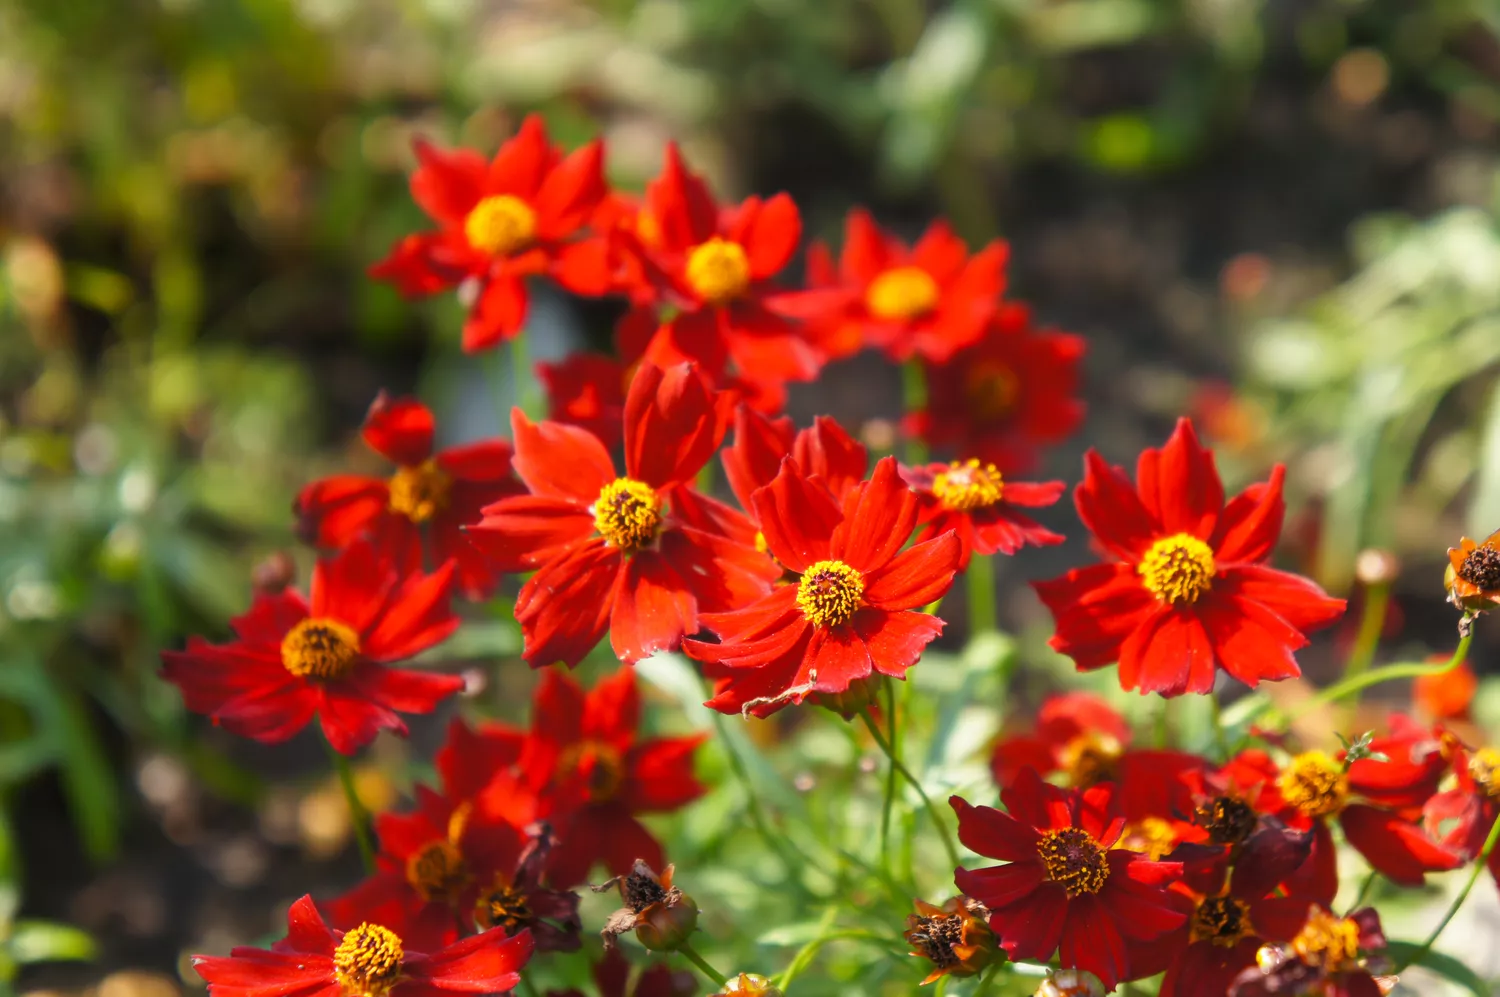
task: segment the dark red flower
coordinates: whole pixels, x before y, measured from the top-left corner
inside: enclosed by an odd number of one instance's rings
[[[963,550],[960,571],[967,569],[971,555],[1013,554],[1025,545],[1048,546],[1063,542],[1064,537],[1041,526],[1018,509],[1050,506],[1056,502],[1066,487],[1062,481],[1035,483],[1006,481],[996,466],[973,459],[903,469],[903,477],[921,498],[922,540],[951,531],[959,538]]]
[[[532,954],[532,938],[526,931],[508,938],[503,930],[486,931],[429,954],[406,950],[401,937],[383,925],[364,923],[347,932],[330,929],[320,917],[310,897],[304,896],[289,908],[287,936],[269,950],[236,946],[228,957],[193,955],[192,963],[214,997],[383,997],[439,997],[453,992],[482,994],[508,992],[520,982],[519,972]]]
[[[371,267],[371,276],[391,281],[410,296],[458,286],[470,309],[463,331],[463,348],[470,353],[491,347],[518,334],[525,322],[529,306],[526,277],[547,273],[577,294],[603,294],[612,286],[605,242],[582,237],[607,192],[602,167],[604,146],[596,140],[566,156],[549,142],[541,117],[527,116],[516,136],[504,143],[490,164],[472,150],[441,151],[419,139],[414,146],[420,165],[409,181],[414,200],[440,227],[438,231],[405,237],[387,258]]]
[[[191,637],[184,652],[162,652],[164,678],[180,687],[187,706],[237,734],[269,743],[287,740],[317,716],[327,739],[339,752],[350,755],[386,728],[404,735],[407,727],[396,713],[427,713],[465,684],[461,677],[387,668],[445,640],[460,624],[449,608],[455,568],[451,561],[432,574],[400,574],[367,542],[359,541],[314,568],[309,601],[293,590],[257,595],[247,613],[230,621],[238,639],[222,646]]]
[[[1008,246],[997,240],[973,256],[944,220],[934,221],[916,245],[910,248],[880,229],[867,211],[856,207],[847,217],[843,250],[835,273],[818,253],[809,257],[808,290],[779,300],[778,309],[806,321],[809,337],[828,345],[831,355],[847,355],[851,343],[880,349],[899,363],[917,355],[932,363],[946,363],[957,350],[979,341],[1004,289]]]
[[[1147,449],[1140,457],[1135,488],[1121,469],[1110,466],[1092,449],[1086,455],[1084,480],[1074,492],[1078,513],[1112,563],[1072,570],[1059,579],[1033,584],[1057,622],[1051,647],[1071,657],[1082,671],[1118,662],[1121,687],[1170,696],[1211,692],[1219,668],[1253,688],[1263,679],[1283,679],[1301,675],[1292,652],[1308,643],[1304,632],[1334,623],[1344,611],[1344,600],[1330,598],[1312,581],[1265,566],[1279,534],[1284,511],[1281,465],[1274,468],[1269,482],[1252,486],[1227,504],[1211,452],[1200,447],[1190,421],[1182,419],[1163,450]]]
[[[1229,986],[1228,997],[1382,997],[1391,987],[1378,982],[1371,972],[1381,972],[1388,966],[1383,953],[1387,945],[1377,912],[1367,907],[1342,918],[1317,905],[1312,907],[1300,932],[1287,943],[1270,947],[1259,956],[1258,964],[1244,970]]]
[[[484,599],[493,592],[497,577],[484,558],[465,538],[461,528],[479,521],[482,507],[503,497],[525,491],[510,471],[511,447],[500,439],[473,443],[434,452],[435,419],[429,409],[413,399],[391,399],[383,393],[372,404],[362,429],[366,444],[398,466],[389,478],[344,475],[326,478],[308,485],[297,497],[298,530],[303,539],[324,549],[342,549],[361,537],[370,537],[382,551],[390,553],[402,571],[417,572],[425,565],[454,560],[461,589],[469,599]]]
[[[722,712],[750,712],[763,716],[815,693],[838,694],[874,672],[900,679],[944,626],[938,618],[915,610],[941,597],[950,586],[960,554],[958,540],[949,533],[902,551],[917,521],[917,498],[902,482],[893,457],[879,461],[871,479],[849,493],[840,506],[825,487],[788,458],[772,484],[753,493],[753,505],[770,554],[799,581],[777,587],[758,602],[735,612],[704,614],[702,623],[720,637],[720,643],[684,640],[686,653],[725,674],[708,705]]]
[[[1182,873],[1180,863],[1150,861],[1134,851],[1116,847],[1126,822],[1115,810],[1113,785],[1103,783],[1083,791],[1062,789],[1044,783],[1034,771],[1028,769],[1000,795],[1008,812],[972,806],[957,795],[949,799],[958,816],[960,841],[977,854],[1009,863],[975,870],[960,868],[954,873],[957,888],[990,908],[990,925],[1012,960],[1049,961],[1056,951],[1063,967],[1093,972],[1110,989],[1128,974],[1127,940],[1148,941],[1184,924],[1188,916],[1176,907],[1166,887]]]
[[[1083,420],[1084,404],[1077,396],[1085,342],[1079,337],[1047,329],[1033,330],[1028,306],[1006,302],[1000,306],[978,343],[956,352],[948,362],[926,366],[927,400],[925,409],[908,416],[906,430],[925,439],[932,447],[970,456],[995,465],[1005,474],[1031,471],[1038,463],[1038,450],[1068,438]]]
[[[1457,785],[1431,797],[1423,807],[1424,824],[1430,835],[1444,847],[1468,860],[1477,858],[1500,813],[1500,752],[1490,746],[1471,751],[1450,738],[1446,745]],[[1500,883],[1500,849],[1494,849],[1488,858],[1487,865],[1493,877]]]
[[[537,363],[536,371],[545,388],[548,401],[548,418],[552,421],[588,429],[610,450],[622,442],[626,388],[631,374],[618,360],[598,354],[575,353],[556,363]]]
[[[559,661],[576,666],[608,630],[615,656],[629,663],[678,646],[683,636],[698,631],[701,610],[723,610],[745,605],[763,594],[780,572],[765,555],[727,535],[684,522],[674,509],[721,441],[727,414],[704,379],[686,364],[665,370],[644,363],[634,378],[626,404],[625,475],[618,476],[605,446],[587,430],[550,422],[532,424],[519,409],[514,412],[515,469],[532,494],[504,499],[484,509],[484,519],[468,531],[473,542],[504,572],[536,571],[519,592],[515,613],[525,635],[524,658],[535,668]],[[717,519],[731,519],[734,511],[721,507]],[[692,497],[699,506],[714,502],[703,495]]]

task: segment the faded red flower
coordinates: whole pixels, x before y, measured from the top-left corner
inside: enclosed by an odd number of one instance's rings
[[[960,895],[948,899],[940,907],[915,898],[916,913],[907,916],[904,938],[914,949],[908,955],[927,959],[934,967],[920,983],[925,986],[945,976],[964,977],[975,975],[993,963],[998,953],[996,939],[988,924],[989,912],[979,901]]]
[[[526,931],[508,938],[503,930],[485,931],[428,954],[407,950],[400,935],[379,924],[363,923],[347,932],[330,929],[320,917],[310,897],[304,896],[289,908],[287,936],[269,949],[236,946],[228,957],[193,955],[192,963],[214,997],[326,997],[336,994],[360,997],[436,997],[454,992],[483,994],[507,992],[516,987],[534,944]]]
[[[1024,546],[1051,546],[1065,540],[1018,510],[1054,505],[1066,487],[1062,481],[1039,483],[1006,481],[997,467],[973,458],[948,464],[934,463],[919,468],[903,468],[903,477],[921,498],[922,540],[951,531],[958,537],[962,546],[961,571],[967,569],[972,555],[1013,554]]]
[[[683,636],[699,630],[700,611],[736,608],[757,599],[781,572],[763,554],[727,535],[684,522],[675,507],[719,445],[727,414],[704,379],[687,363],[665,370],[645,363],[632,382],[626,404],[625,473],[618,476],[606,448],[587,430],[551,422],[532,424],[520,410],[513,412],[514,468],[532,494],[503,499],[485,509],[483,520],[467,532],[474,543],[503,573],[535,572],[519,592],[515,612],[525,637],[523,656],[534,668],[560,661],[574,667],[608,631],[615,656],[629,663],[678,647]],[[733,511],[720,506],[715,521],[733,518]],[[704,496],[692,497],[700,507],[714,501]]]
[[[950,533],[902,550],[917,521],[917,498],[902,482],[893,457],[878,462],[872,478],[846,495],[841,507],[824,486],[787,459],[774,482],[753,494],[753,505],[769,551],[779,564],[798,577],[796,584],[783,585],[743,610],[702,615],[702,623],[721,638],[719,643],[685,639],[684,651],[724,674],[707,705],[722,712],[748,712],[763,716],[815,693],[837,694],[874,672],[901,679],[944,626],[938,618],[915,610],[941,597],[950,586],[960,554],[958,541]]]
[[[1111,562],[1071,571],[1058,579],[1033,585],[1057,622],[1050,646],[1072,658],[1081,671],[1118,663],[1121,687],[1168,696],[1211,692],[1219,668],[1253,688],[1263,679],[1279,680],[1301,675],[1292,652],[1309,643],[1304,632],[1330,625],[1342,615],[1345,601],[1328,597],[1313,581],[1266,566],[1283,519],[1282,466],[1274,468],[1269,482],[1250,487],[1227,504],[1211,452],[1201,447],[1189,421],[1183,418],[1164,448],[1141,453],[1134,488],[1122,470],[1108,465],[1092,450],[1086,455],[1084,480],[1074,492],[1079,515]]]
[[[607,448],[612,449],[622,443],[626,388],[631,375],[626,367],[613,358],[597,354],[575,353],[556,363],[537,363],[536,371],[545,388],[548,401],[548,417],[551,421],[581,427],[596,435]]]
[[[1473,860],[1481,854],[1485,842],[1500,814],[1500,751],[1493,747],[1483,747],[1472,751],[1450,739],[1447,747],[1456,785],[1431,797],[1423,807],[1423,822],[1430,835],[1444,847],[1468,860]],[[1488,858],[1487,867],[1496,881],[1500,884],[1500,849],[1494,849]]]
[[[393,282],[404,294],[419,295],[457,286],[470,310],[463,331],[463,348],[469,352],[487,349],[515,336],[525,324],[529,306],[526,278],[547,274],[575,293],[598,296],[611,288],[611,275],[604,241],[585,237],[589,222],[607,193],[603,172],[603,144],[596,140],[566,156],[549,142],[542,119],[532,114],[489,163],[473,150],[440,151],[421,139],[413,145],[420,164],[409,181],[413,198],[440,229],[403,238],[387,258],[371,267],[371,276]]]
[[[1451,602],[1457,607],[1473,612],[1487,611],[1500,603],[1500,531],[1496,531],[1479,544],[1464,536],[1459,547],[1448,549],[1449,565],[1445,571],[1445,585]]]
[[[1062,789],[1044,783],[1034,771],[1028,769],[1000,794],[1008,812],[973,806],[956,795],[949,800],[958,816],[960,841],[981,856],[1004,860],[1005,865],[955,871],[957,888],[990,908],[990,926],[1011,959],[1046,962],[1056,953],[1062,966],[1092,972],[1110,989],[1128,974],[1127,940],[1148,941],[1184,924],[1187,917],[1165,888],[1182,873],[1180,863],[1152,861],[1118,845],[1126,820],[1114,810],[1114,786],[1104,783],[1083,791]]]
[[[434,451],[435,418],[429,408],[412,399],[391,399],[382,392],[369,409],[362,432],[367,445],[398,466],[388,478],[342,475],[319,480],[304,488],[295,502],[300,536],[320,548],[341,549],[363,536],[393,557],[402,571],[417,572],[427,563],[454,561],[460,588],[469,599],[484,599],[493,592],[497,578],[485,559],[463,536],[463,527],[479,521],[482,507],[503,497],[525,491],[510,471],[511,447],[499,438]]]
[[[352,754],[386,728],[404,735],[407,727],[396,713],[429,713],[443,699],[464,687],[463,678],[387,667],[441,643],[460,625],[449,606],[455,568],[451,561],[432,574],[401,574],[366,541],[357,541],[332,559],[320,561],[313,571],[310,599],[289,588],[277,594],[257,594],[248,612],[230,621],[238,639],[222,646],[191,637],[184,652],[163,651],[163,677],[179,687],[189,710],[207,715],[231,732],[271,744],[291,738],[316,716],[329,743],[341,753]]]

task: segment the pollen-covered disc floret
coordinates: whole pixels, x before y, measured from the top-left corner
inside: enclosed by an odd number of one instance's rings
[[[345,997],[384,997],[398,981],[404,954],[401,939],[392,931],[382,926],[366,922],[347,932],[335,950],[333,958],[336,978]]]
[[[532,921],[534,916],[527,899],[525,892],[498,876],[491,888],[480,895],[476,903],[475,920],[481,928],[487,929],[499,926],[512,933]]]
[[[660,500],[655,490],[645,483],[627,478],[619,478],[604,487],[595,502],[593,509],[596,530],[610,545],[628,553],[636,552],[650,545],[655,539],[661,524]]]
[[[1194,942],[1207,941],[1219,947],[1232,947],[1252,933],[1248,904],[1231,896],[1204,898],[1197,907],[1191,920],[1190,937]]]
[[[750,283],[750,270],[747,256],[742,246],[735,242],[715,237],[693,248],[689,254],[685,271],[687,283],[696,294],[709,304],[722,305],[740,297],[748,290]]]
[[[1468,774],[1482,794],[1491,798],[1500,798],[1500,752],[1490,746],[1478,750],[1471,755],[1468,762]]]
[[[881,319],[895,321],[917,318],[931,311],[939,300],[939,290],[935,280],[924,270],[914,265],[887,270],[872,281],[866,292],[866,306],[871,314]]]
[[[1246,802],[1233,796],[1223,795],[1205,801],[1195,809],[1194,822],[1208,832],[1210,843],[1217,845],[1237,845],[1246,840],[1256,827],[1257,817],[1255,810]]]
[[[1299,960],[1328,974],[1356,968],[1359,950],[1360,927],[1352,918],[1341,918],[1320,907],[1314,907],[1309,913],[1305,926],[1289,946]]]
[[[440,840],[431,842],[415,852],[408,858],[405,872],[408,883],[424,901],[450,900],[468,883],[469,874],[460,851],[452,842]]]
[[[483,253],[499,256],[512,255],[530,246],[536,235],[536,215],[532,208],[522,200],[510,195],[497,195],[484,198],[478,202],[466,218],[464,226],[465,236],[473,248]]]
[[[1458,577],[1483,590],[1489,590],[1500,588],[1500,550],[1482,544],[1469,553],[1460,564],[1457,570]]]
[[[1098,893],[1105,885],[1109,873],[1105,851],[1093,837],[1080,828],[1064,828],[1043,832],[1038,850],[1048,880],[1061,884],[1070,897]]]
[[[1174,604],[1192,604],[1209,591],[1216,569],[1213,552],[1207,543],[1190,534],[1181,533],[1155,541],[1136,567],[1145,587],[1160,600]]]
[[[999,502],[1003,495],[1003,477],[994,464],[982,464],[976,457],[962,462],[956,461],[951,463],[948,469],[937,474],[933,480],[932,491],[945,508],[956,511],[970,511],[991,506]]]
[[[808,567],[799,584],[796,601],[806,620],[816,626],[835,627],[847,623],[861,606],[865,585],[863,577],[856,569],[838,560],[818,561]]]
[[[418,465],[399,468],[388,482],[388,505],[391,511],[403,516],[415,523],[425,523],[446,507],[452,479],[433,459]]]
[[[309,618],[301,621],[292,628],[283,639],[281,646],[282,663],[288,672],[299,677],[311,679],[335,679],[346,675],[358,661],[360,653],[359,635],[350,627],[339,621],[328,618]]]
[[[1342,765],[1323,751],[1310,751],[1294,757],[1278,780],[1278,787],[1285,801],[1299,810],[1306,816],[1314,819],[1334,814],[1342,810],[1349,794],[1348,777]]]
[[[1152,861],[1160,861],[1177,846],[1177,835],[1171,823],[1163,818],[1148,815],[1137,820],[1129,822],[1124,829],[1118,846],[1141,854]]]

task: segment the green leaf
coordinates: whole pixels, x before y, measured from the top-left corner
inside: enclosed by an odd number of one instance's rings
[[[1408,942],[1392,941],[1387,943],[1386,954],[1398,965],[1416,964],[1460,987],[1464,988],[1477,997],[1491,997],[1494,991],[1476,972],[1456,958],[1436,951],[1429,951],[1414,960],[1422,946]]]
[[[17,921],[8,944],[12,958],[19,964],[53,961],[92,961],[96,953],[94,942],[90,935],[74,927],[45,921]]]
[[[1491,396],[1480,445],[1477,452],[1478,473],[1466,517],[1467,533],[1472,536],[1484,538],[1500,526],[1499,513],[1500,507],[1500,385],[1498,383]]]

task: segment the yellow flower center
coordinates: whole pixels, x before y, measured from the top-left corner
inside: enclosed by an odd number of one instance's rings
[[[452,479],[433,459],[420,465],[400,467],[388,481],[388,506],[391,511],[407,518],[414,523],[424,523],[446,507]]]
[[[883,320],[909,320],[930,312],[939,300],[939,289],[932,277],[919,267],[906,266],[888,270],[880,274],[869,286],[866,293],[866,306],[873,315]]]
[[[626,478],[619,478],[602,488],[593,508],[596,530],[608,543],[624,552],[633,553],[646,547],[655,539],[661,524],[660,501],[654,489],[642,482]]]
[[[345,997],[384,997],[399,980],[404,951],[399,936],[382,926],[365,922],[346,933],[334,952],[335,976]]]
[[[1177,835],[1171,823],[1163,818],[1152,816],[1148,816],[1127,824],[1120,840],[1120,847],[1142,854],[1151,861],[1160,861],[1176,847]]]
[[[839,560],[825,560],[811,564],[803,574],[798,589],[796,600],[807,621],[817,626],[828,628],[845,625],[860,607],[865,586],[863,576],[855,569]]]
[[[933,480],[932,491],[946,509],[963,512],[989,507],[999,502],[1003,494],[1003,477],[993,463],[982,464],[976,457],[963,462],[953,461],[947,470],[939,473]]]
[[[536,217],[532,208],[525,202],[511,195],[498,195],[484,198],[471,210],[464,223],[465,235],[471,246],[480,252],[497,256],[511,255],[529,247],[535,237]]]
[[[1146,588],[1160,600],[1174,604],[1192,604],[1210,590],[1216,567],[1212,549],[1203,541],[1189,534],[1181,533],[1156,541],[1148,550],[1137,567]]]
[[[594,802],[603,802],[615,797],[624,779],[625,767],[620,751],[610,744],[593,740],[584,740],[566,747],[560,755],[556,770],[559,778],[566,779],[579,774],[586,779],[590,800]]]
[[[1252,933],[1248,904],[1232,897],[1205,897],[1197,906],[1190,924],[1190,937],[1193,942],[1208,941],[1214,945],[1227,948],[1232,947]]]
[[[1485,795],[1491,798],[1500,798],[1500,752],[1493,748],[1487,747],[1475,752],[1470,758],[1468,764],[1468,773],[1478,789]]]
[[[1070,785],[1076,788],[1086,788],[1114,777],[1118,760],[1123,752],[1123,747],[1115,737],[1093,731],[1085,731],[1068,741],[1061,750],[1058,757],[1059,767],[1066,773]]]
[[[969,369],[964,379],[964,394],[966,406],[977,422],[996,422],[1011,413],[1019,397],[1020,382],[1015,372],[1008,366],[994,361],[978,363]]]
[[[359,636],[352,628],[341,622],[330,618],[308,618],[297,623],[284,637],[281,647],[282,662],[287,671],[299,677],[314,679],[337,679],[348,673],[359,659],[360,649]]]
[[[1070,897],[1099,892],[1105,885],[1108,875],[1108,866],[1104,849],[1085,830],[1069,827],[1044,832],[1038,846],[1038,853],[1042,861],[1047,879],[1061,884]]]
[[[415,892],[425,901],[444,900],[451,901],[467,883],[469,876],[460,850],[450,841],[433,841],[408,857],[406,868],[406,879]]]
[[[765,554],[769,554],[769,546],[763,531],[757,531],[754,540],[755,549],[760,553]]]
[[[1321,907],[1313,907],[1304,928],[1291,943],[1291,949],[1300,961],[1329,973],[1355,968],[1359,949],[1359,926],[1351,919],[1337,917]]]
[[[1278,787],[1285,801],[1310,818],[1324,817],[1341,811],[1348,797],[1349,787],[1348,777],[1342,765],[1322,751],[1310,751],[1294,757],[1278,780]]]
[[[694,292],[708,304],[723,305],[743,295],[750,285],[749,265],[745,251],[738,243],[715,237],[691,249],[686,266],[686,280]]]
[[[476,904],[475,920],[483,930],[501,926],[509,933],[513,933],[533,920],[533,915],[524,892],[498,875],[491,889],[480,894]]]

